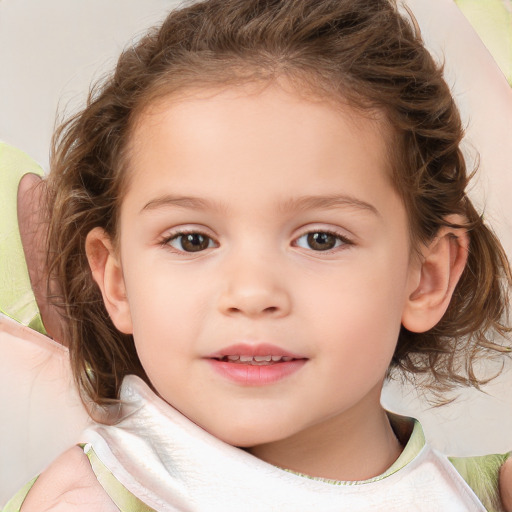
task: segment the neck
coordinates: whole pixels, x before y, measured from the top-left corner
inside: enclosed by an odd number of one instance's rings
[[[254,447],[248,450],[255,456],[274,465],[311,476],[340,481],[358,481],[370,479],[384,473],[396,460],[403,449],[393,431],[386,413],[378,403],[373,407],[355,408],[286,439]]]

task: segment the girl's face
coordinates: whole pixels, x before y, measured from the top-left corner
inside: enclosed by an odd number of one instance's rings
[[[272,85],[261,93],[238,87],[161,103],[142,117],[133,134],[129,186],[121,208],[119,246],[107,265],[114,323],[123,331],[133,333],[139,358],[155,389],[165,400],[215,436],[237,446],[253,446],[295,437],[306,443],[309,434],[351,420],[363,422],[369,411],[379,408],[381,386],[395,348],[405,306],[418,281],[418,266],[411,257],[405,210],[391,183],[385,135],[381,124],[362,117],[348,107],[336,108],[320,101],[310,101]]]

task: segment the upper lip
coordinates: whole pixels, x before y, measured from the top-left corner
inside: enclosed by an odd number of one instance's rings
[[[306,357],[299,355],[272,344],[264,343],[253,344],[245,343],[237,343],[221,349],[207,356],[207,358],[218,359],[228,356],[274,356],[289,357],[295,359],[306,359]]]

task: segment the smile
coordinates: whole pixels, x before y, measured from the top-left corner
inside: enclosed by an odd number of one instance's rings
[[[231,382],[244,386],[267,386],[281,381],[299,371],[309,359],[301,355],[291,353],[276,346],[268,344],[261,344],[253,345],[244,343],[230,346],[218,352],[209,355],[206,359],[217,374]]]
[[[270,365],[282,362],[288,362],[293,360],[293,358],[288,356],[270,355],[262,356],[240,355],[228,355],[218,359],[218,360],[231,363],[243,364],[256,365]]]

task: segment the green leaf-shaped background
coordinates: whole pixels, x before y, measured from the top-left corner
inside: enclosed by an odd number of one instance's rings
[[[455,2],[473,26],[503,72],[509,83],[512,87],[512,0],[455,0]]]

